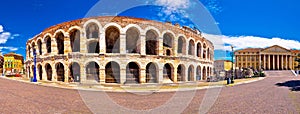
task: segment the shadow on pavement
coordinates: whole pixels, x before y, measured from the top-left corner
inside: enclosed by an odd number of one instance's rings
[[[287,81],[283,83],[278,83],[275,85],[279,86],[282,86],[289,87],[291,91],[300,91],[300,80],[289,80],[291,81]]]

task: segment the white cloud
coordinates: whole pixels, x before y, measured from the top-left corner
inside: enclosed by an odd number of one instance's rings
[[[233,45],[235,50],[240,49],[249,48],[247,47],[256,48],[263,48],[268,47],[274,45],[278,45],[288,49],[300,49],[300,42],[295,40],[291,40],[280,38],[268,38],[252,36],[232,36],[218,35],[214,35],[202,33],[208,39],[218,39],[223,41],[224,43],[223,45],[224,46],[215,46],[215,49],[218,50],[231,50],[231,47],[229,46],[225,46],[224,44],[226,44]]]
[[[3,49],[11,51],[17,51],[19,49],[16,47],[0,47],[0,51],[3,51]]]
[[[3,32],[3,27],[4,26],[0,25],[0,33]]]
[[[172,14],[173,13],[177,12],[182,9],[186,9],[189,8],[190,4],[190,0],[156,0],[155,3],[156,5],[163,6],[165,7],[164,12],[165,13],[168,15]]]
[[[4,32],[0,33],[0,44],[2,44],[6,43],[9,38],[10,38],[11,34],[12,33],[7,32]]]

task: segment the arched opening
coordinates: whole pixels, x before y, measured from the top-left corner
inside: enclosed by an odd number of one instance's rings
[[[206,44],[204,42],[203,47],[203,58],[206,59],[206,52],[207,54],[206,49]]]
[[[99,65],[95,62],[89,62],[86,67],[86,80],[94,80],[98,82],[99,82]]]
[[[50,64],[46,64],[45,67],[47,75],[47,80],[50,81],[52,80],[52,68]]]
[[[207,48],[207,59],[211,60],[210,59],[210,50],[211,49]]]
[[[183,54],[185,54],[185,49],[186,51],[185,47],[186,48],[185,38],[181,36],[180,36],[178,40],[178,47],[177,52]]]
[[[86,28],[86,37],[87,39],[94,38],[99,38],[99,26],[98,28],[97,24],[93,23],[92,23],[88,24],[88,26]]]
[[[42,80],[42,75],[43,71],[42,70],[42,66],[40,65],[37,66],[38,72],[39,73],[37,73],[39,77],[39,80]]]
[[[193,40],[190,40],[189,43],[189,49],[188,54],[190,55],[194,55],[194,51],[195,53],[194,48],[195,46],[193,45],[195,45]]]
[[[28,51],[28,57],[31,57],[31,47],[29,45],[27,49]]]
[[[58,54],[64,54],[64,37],[63,33],[59,32],[56,36],[56,40],[57,46]]]
[[[134,62],[131,62],[127,64],[126,69],[126,83],[137,83],[141,82],[139,80],[140,73],[140,69],[138,65]]]
[[[32,53],[33,57],[35,53],[36,55],[36,46],[34,42],[32,44]]]
[[[70,41],[72,52],[80,52],[80,31],[76,29],[75,29],[71,31],[70,34]]]
[[[71,64],[69,68],[70,70],[69,82],[73,82],[72,81],[76,82],[80,82],[81,75],[80,74],[80,65],[78,63],[74,62],[72,63]]]
[[[106,64],[105,69],[105,82],[108,83],[120,83],[120,67],[118,63],[114,62],[108,62],[110,63]]]
[[[166,55],[170,56],[171,54],[171,50],[169,49],[166,50]]]
[[[42,43],[40,39],[37,41],[37,42],[39,53],[37,54],[42,55]]]
[[[163,70],[163,78],[164,82],[169,83],[173,82],[173,78],[172,80],[173,76],[173,70],[174,70],[172,65],[171,65],[168,63],[164,65]]]
[[[146,69],[146,83],[157,83],[158,82],[157,78],[158,74],[158,71],[156,66],[155,63],[154,63],[150,62],[152,63],[147,64]]]
[[[61,81],[64,82],[65,81],[65,77],[64,72],[65,74],[64,65],[61,63],[57,63],[56,66],[57,80],[57,81]]]
[[[197,80],[201,80],[201,68],[202,67],[198,66],[196,72],[196,78]]]
[[[128,29],[126,32],[126,53],[140,53],[140,35],[139,31],[135,28],[131,27],[133,28]]]
[[[210,76],[210,72],[211,68],[209,66],[207,69],[207,76]]]
[[[185,68],[183,64],[180,64],[177,68],[177,80],[178,82],[183,81],[184,81],[185,73]]]
[[[173,36],[169,33],[165,33],[163,36],[163,44],[164,50],[167,50],[173,51],[172,47],[173,49]],[[170,54],[171,56],[172,52],[171,52],[168,54],[168,51],[166,51],[165,55],[168,55]]]
[[[99,53],[100,52],[99,49],[99,42],[97,41],[92,41],[88,43],[88,53]]]
[[[199,42],[197,45],[197,57],[201,57],[201,44]]]
[[[106,53],[120,53],[120,31],[118,30],[119,29],[113,26],[107,28],[105,33],[106,45]]]
[[[189,66],[188,71],[188,81],[194,81],[194,66],[190,65],[192,66]]]
[[[159,51],[158,46],[159,48],[158,43],[158,34],[152,30],[150,30],[146,32],[146,54],[149,55],[158,55],[158,49]]]
[[[202,70],[203,75],[202,80],[206,80],[207,79],[206,72],[207,74],[206,69],[206,67],[203,67],[203,72]]]
[[[51,53],[51,39],[48,35],[45,39],[46,45],[47,53]]]

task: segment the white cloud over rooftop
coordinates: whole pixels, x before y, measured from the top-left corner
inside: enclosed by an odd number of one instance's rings
[[[203,34],[206,38],[211,39],[219,39],[223,41],[225,45],[226,44],[230,44],[222,47],[216,48],[218,50],[231,50],[231,47],[228,45],[233,45],[235,48],[235,50],[239,49],[250,48],[248,47],[255,48],[263,48],[268,47],[274,45],[278,45],[288,49],[300,49],[300,43],[299,41],[286,39],[274,37],[275,38],[270,38],[251,36],[231,36],[219,35]]]

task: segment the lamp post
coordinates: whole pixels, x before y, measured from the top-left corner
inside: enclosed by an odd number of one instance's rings
[[[231,44],[232,54],[231,52],[232,62],[232,78],[231,82],[234,83],[234,65],[233,67],[234,63],[234,53],[233,46]]]

